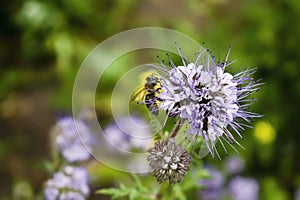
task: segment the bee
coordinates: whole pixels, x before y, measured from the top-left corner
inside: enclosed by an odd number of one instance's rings
[[[135,101],[138,104],[145,104],[150,112],[155,115],[158,115],[159,111],[159,109],[158,104],[159,104],[161,100],[158,96],[158,95],[161,91],[160,81],[159,81],[158,77],[157,77],[153,75],[146,77],[146,83],[140,88],[135,92],[131,98],[131,101]]]

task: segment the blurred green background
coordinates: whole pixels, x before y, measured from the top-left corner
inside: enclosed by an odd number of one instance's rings
[[[233,64],[233,71],[237,71],[241,67],[257,67],[256,78],[262,78],[264,84],[256,96],[259,100],[251,109],[264,115],[264,119],[254,120],[254,129],[248,130],[242,143],[246,150],[241,150],[241,155],[246,161],[246,175],[256,177],[261,186],[260,194],[262,199],[289,199],[293,197],[296,188],[300,188],[300,133],[299,129],[300,119],[298,112],[300,111],[300,53],[299,49],[300,39],[300,0],[192,0],[188,1],[158,0],[93,0],[87,1],[71,0],[37,1],[17,0],[6,2],[1,0],[0,13],[0,119],[1,130],[0,151],[0,197],[12,196],[14,185],[24,181],[30,183],[34,192],[39,192],[48,175],[43,168],[43,162],[49,158],[49,130],[59,116],[71,112],[71,98],[73,82],[77,71],[82,61],[97,44],[111,36],[125,30],[146,26],[154,26],[174,29],[190,36],[199,42],[205,41],[206,45],[216,53],[224,57],[229,47],[233,46],[230,58],[237,61]],[[106,78],[107,91],[103,91],[105,96],[113,86],[113,82],[120,74],[110,72],[110,77]],[[98,106],[97,110],[104,119],[111,114],[106,110],[106,106]],[[135,61],[124,59],[124,65],[131,66]],[[218,165],[223,161],[213,160],[213,164]],[[100,104],[110,104],[104,98]]]

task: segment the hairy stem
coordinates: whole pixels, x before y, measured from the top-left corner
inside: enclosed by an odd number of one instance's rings
[[[181,128],[184,122],[183,118],[182,120],[181,118],[178,123],[176,125],[172,131],[170,135],[170,138],[174,138],[177,134]]]

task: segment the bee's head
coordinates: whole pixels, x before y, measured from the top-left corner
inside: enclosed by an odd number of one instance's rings
[[[146,80],[148,84],[155,85],[159,82],[157,77],[156,77],[152,75],[147,77],[146,76]]]

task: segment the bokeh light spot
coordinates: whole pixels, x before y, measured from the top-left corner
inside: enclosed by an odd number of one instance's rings
[[[254,128],[254,135],[258,142],[266,145],[272,143],[276,138],[276,131],[272,125],[268,122],[261,120],[257,122]]]

